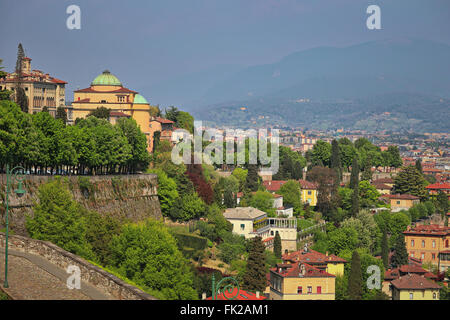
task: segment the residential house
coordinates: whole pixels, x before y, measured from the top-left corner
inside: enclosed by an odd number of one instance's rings
[[[277,264],[275,268],[270,269],[270,300],[335,300],[335,275],[319,269],[309,264],[300,262],[294,262],[296,263],[285,264],[287,263]]]
[[[407,210],[414,206],[415,205],[420,203],[420,199],[419,197],[408,194],[385,194],[380,197],[383,201],[384,201],[390,204],[391,210],[393,212],[397,212],[403,210]]]
[[[438,284],[428,279],[422,275],[411,273],[413,274],[408,274],[391,281],[392,300],[439,300],[439,291],[441,288]]]
[[[406,246],[409,256],[412,257],[421,259],[422,263],[431,263],[437,266],[440,271],[445,271],[450,265],[450,227],[448,227],[437,225],[421,225],[413,228],[408,227],[406,231],[404,231]]]

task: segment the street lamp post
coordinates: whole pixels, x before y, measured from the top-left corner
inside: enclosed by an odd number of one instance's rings
[[[13,191],[20,197],[24,195],[26,191],[22,187],[22,182],[24,178],[25,174],[25,170],[22,166],[17,166],[10,170],[9,171],[9,166],[7,163],[6,168],[6,211],[5,224],[6,230],[5,235],[6,233],[5,254],[5,271],[4,288],[9,288],[8,279],[8,251],[9,229],[9,199],[10,185],[15,181],[19,183],[18,187],[19,188]]]

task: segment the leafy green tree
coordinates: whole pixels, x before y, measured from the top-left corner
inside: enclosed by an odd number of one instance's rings
[[[341,251],[346,250],[353,250],[357,247],[358,243],[358,232],[351,227],[342,227],[332,231],[328,233],[328,248],[333,254],[339,255]]]
[[[128,144],[131,148],[131,156],[126,163],[128,172],[134,172],[145,169],[149,165],[150,159],[147,149],[147,140],[146,136],[140,129],[137,123],[134,119],[130,118],[121,118],[117,120],[116,128],[117,127],[121,130],[122,135],[126,137]]]
[[[269,214],[269,216],[275,216],[275,212],[276,210],[273,206],[273,201],[274,199],[272,194],[266,191],[256,191],[251,197],[249,203],[250,206],[256,208]]]
[[[10,97],[12,93],[10,90],[3,89],[1,90],[0,91],[0,100],[10,100]],[[1,66],[3,61],[4,60],[0,59],[0,80],[4,79],[6,77],[7,73],[3,71],[3,67]]]
[[[205,204],[202,200],[196,193],[190,193],[178,198],[174,203],[172,207],[169,212],[170,217],[175,220],[180,220],[187,221],[193,219],[198,218],[204,215],[206,208]]]
[[[427,198],[427,192],[425,186],[428,184],[418,169],[414,166],[408,166],[403,168],[401,172],[394,178],[394,193],[405,194],[410,194],[419,197],[423,200]]]
[[[66,185],[59,179],[55,179],[39,186],[38,195],[39,202],[33,206],[34,217],[26,219],[26,228],[31,237],[35,239],[49,241],[68,251],[85,258],[92,259],[93,255],[92,250],[86,239],[86,222],[84,214],[86,211],[83,207],[73,200],[67,185]]]
[[[355,249],[352,256],[350,273],[348,279],[348,295],[349,299],[354,300],[361,300],[363,292],[363,283],[361,265],[360,257],[357,251]]]
[[[369,181],[364,180],[359,182],[359,201],[360,207],[365,208],[370,208],[375,206],[378,201],[380,194],[375,187],[376,186],[371,185]]]
[[[166,173],[160,169],[153,169],[148,172],[153,173],[157,175],[158,179],[158,187],[157,191],[161,209],[163,216],[170,216],[170,211],[175,202],[179,197],[176,183],[173,179],[168,177]]]
[[[395,268],[408,264],[408,253],[406,248],[405,239],[403,235],[401,235],[397,237],[394,249],[394,252],[391,259],[391,264],[393,268]]]
[[[345,220],[341,224],[341,228],[346,228],[354,230],[357,232],[357,238],[358,240],[356,244],[356,248],[366,248],[370,252],[374,252],[376,248],[377,242],[381,235],[380,235],[378,227],[371,213],[367,211],[360,211],[356,216]]]
[[[281,259],[282,255],[282,249],[281,238],[278,231],[277,230],[275,235],[274,242],[274,253],[276,258]]]
[[[330,168],[334,169],[336,172],[337,177],[339,177],[339,182],[342,178],[341,160],[340,157],[340,150],[339,146],[338,141],[334,139],[332,142],[331,147],[332,145],[330,164]]]
[[[97,211],[90,211],[85,215],[86,221],[86,240],[92,248],[92,250],[95,256],[95,260],[100,264],[104,266],[109,265],[111,258],[110,244],[113,237],[120,234],[121,226],[121,221],[110,216],[103,217]]]
[[[266,280],[265,257],[265,248],[260,236],[251,239],[250,252],[247,261],[247,267],[246,272],[243,277],[243,288],[251,292],[257,292],[255,291],[263,292],[266,287]]]
[[[441,190],[440,189],[436,198],[437,210],[441,215],[445,215],[448,211],[449,213],[449,203],[448,196]]]
[[[239,183],[239,191],[243,191],[243,190],[247,176],[248,171],[245,169],[238,167],[234,169],[232,173],[233,176],[238,179]]]
[[[314,166],[328,166],[330,165],[331,155],[331,145],[322,140],[318,140],[314,146],[312,150],[311,157],[311,165]]]
[[[197,294],[193,287],[193,275],[188,263],[182,255],[177,246],[176,241],[162,222],[150,219],[145,222],[137,225],[133,224],[125,225],[122,229],[120,235],[114,237],[111,242],[111,267],[123,276],[142,286],[157,297],[163,299],[175,300],[196,299]]]
[[[282,195],[283,197],[283,204],[285,205],[292,206],[294,209],[294,213],[299,214],[301,210],[302,206],[301,197],[301,191],[299,182],[294,180],[289,180],[281,186],[278,192],[278,194]]]

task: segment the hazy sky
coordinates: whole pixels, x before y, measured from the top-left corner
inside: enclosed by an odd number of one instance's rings
[[[104,70],[108,69],[119,78],[126,87],[137,90],[161,81],[222,64],[230,64],[244,66],[274,62],[293,52],[319,46],[343,46],[380,39],[403,37],[412,37],[433,40],[450,44],[450,0],[264,0],[132,0],[128,1],[106,0],[42,0],[36,1],[0,0],[0,29],[2,33],[0,45],[0,56],[7,71],[11,71],[15,65],[18,43],[22,42],[27,56],[32,57],[32,68],[41,70],[69,82],[66,99],[72,101],[74,89],[88,87],[91,81]],[[366,25],[366,8],[372,4],[380,5],[382,30],[367,30]],[[81,30],[70,30],[66,28],[66,8],[73,3],[81,7]],[[139,92],[151,100],[152,92]]]

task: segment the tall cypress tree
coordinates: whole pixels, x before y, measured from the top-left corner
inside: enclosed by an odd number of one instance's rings
[[[251,239],[250,250],[249,255],[247,261],[247,266],[246,271],[243,277],[243,288],[251,292],[257,292],[255,291],[263,292],[266,287],[266,281],[265,258],[265,248],[260,236]]]
[[[236,202],[232,192],[231,189],[227,188],[224,192],[224,204],[226,208],[235,208],[236,206]]]
[[[422,166],[421,159],[417,159],[415,163],[415,166],[421,174],[423,174],[423,170]]]
[[[248,172],[245,184],[245,187],[250,191],[256,191],[258,190],[259,178],[257,170],[258,170],[257,165],[255,164],[250,164],[248,167]]]
[[[389,262],[389,247],[388,242],[387,231],[386,226],[384,229],[381,247],[382,252],[381,253],[383,264],[386,270],[387,268],[388,270]]]
[[[348,281],[348,295],[351,300],[362,300],[363,289],[362,284],[363,286],[363,281],[362,274],[360,257],[357,251],[355,249],[352,256],[351,267],[349,276]]]
[[[350,188],[353,189],[352,200],[351,214],[352,216],[356,216],[359,211],[359,168],[358,163],[356,157],[354,157],[352,165],[352,168],[350,180]]]
[[[57,119],[61,119],[64,123],[65,125],[67,122],[67,113],[64,108],[64,107],[61,106],[57,108],[55,118]]]
[[[18,48],[17,58],[15,71],[16,75],[15,92],[15,102],[20,106],[22,111],[26,113],[28,113],[28,99],[23,88],[23,60],[25,56],[24,50],[21,43],[19,43]]]
[[[276,257],[276,258],[281,259],[282,255],[282,249],[281,238],[278,231],[277,230],[275,235],[274,242],[274,253]]]
[[[406,264],[408,264],[408,253],[406,247],[404,236],[402,233],[397,239],[397,240],[394,247],[394,252],[391,260],[391,264],[393,268],[396,268]]]

